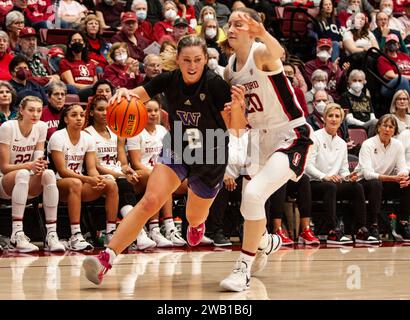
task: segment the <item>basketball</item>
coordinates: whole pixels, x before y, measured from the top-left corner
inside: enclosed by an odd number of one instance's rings
[[[145,127],[148,119],[148,115],[145,106],[141,100],[135,97],[131,97],[128,101],[124,96],[119,103],[116,100],[107,107],[106,116],[108,126],[117,136],[125,138],[129,138],[134,136],[140,133]]]

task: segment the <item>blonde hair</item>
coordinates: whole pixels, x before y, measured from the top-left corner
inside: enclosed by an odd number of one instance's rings
[[[100,36],[103,32],[102,23],[101,19],[96,15],[94,14],[88,14],[82,21],[80,27],[80,31],[81,31],[86,34],[87,34],[87,23],[90,21],[95,20],[99,23],[99,27],[98,34],[100,34]]]
[[[334,111],[335,110],[339,110],[340,112],[342,121],[344,120],[345,116],[345,112],[344,110],[339,104],[335,103],[329,103],[326,107],[324,113],[324,118],[326,118],[330,112]]]
[[[43,102],[39,97],[35,96],[25,96],[21,101],[19,105],[19,111],[24,109],[25,109],[28,103],[31,102],[37,102],[43,105]],[[17,120],[22,120],[23,118],[22,114],[19,112],[17,118]]]
[[[407,90],[401,89],[397,91],[396,92],[393,96],[392,101],[390,107],[390,112],[391,114],[395,114],[396,112],[396,102],[399,95],[404,94],[405,94],[408,100],[407,111],[407,113],[410,113],[410,96]]]

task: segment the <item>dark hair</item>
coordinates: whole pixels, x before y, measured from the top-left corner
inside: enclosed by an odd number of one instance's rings
[[[246,7],[241,7],[236,9],[232,12],[242,12],[248,14],[251,18],[257,22],[261,23],[263,22],[261,17],[258,12],[253,9]]]
[[[86,109],[85,120],[84,128],[90,126],[94,124],[94,118],[90,113],[94,110],[97,105],[98,102],[103,101],[107,103],[108,103],[108,100],[102,95],[95,95],[88,104]]]
[[[113,85],[109,80],[105,79],[100,79],[93,85],[92,89],[93,91],[93,95],[96,95],[96,92],[99,86],[104,84],[109,86],[113,95],[114,95],[115,91],[115,87]]]
[[[83,41],[83,45],[84,45],[83,49],[81,53],[81,60],[85,61],[83,62],[87,62],[89,61],[87,43],[89,42],[88,41],[85,35],[81,32],[75,32],[71,34],[70,34],[68,38],[67,45],[66,54],[65,56],[67,60],[71,62],[74,61],[74,54],[71,48],[71,43],[73,36],[78,34],[82,37]]]
[[[59,124],[57,128],[57,130],[59,130],[63,129],[67,127],[67,125],[64,120],[64,119],[67,115],[69,111],[75,107],[80,106],[84,111],[84,107],[78,103],[73,103],[63,108],[61,114]]]
[[[181,52],[183,48],[190,47],[198,46],[201,47],[203,52],[206,58],[208,56],[207,51],[207,46],[205,40],[200,37],[197,35],[190,34],[184,36],[178,41],[177,50],[177,54],[178,56]]]
[[[398,133],[398,124],[396,119],[394,115],[388,114],[386,114],[379,118],[379,119],[376,125],[376,133],[379,134],[379,128],[385,123],[389,121],[394,125],[395,129],[394,135],[397,135]]]
[[[324,13],[323,11],[324,3],[325,0],[321,0],[319,4],[319,12],[316,18],[319,23],[323,21],[326,21],[327,17]],[[332,3],[332,7],[331,18],[333,23],[336,23],[335,10],[335,5],[334,5],[332,0],[329,1]]]
[[[29,66],[29,62],[27,58],[22,55],[16,55],[10,62],[9,67],[9,71],[10,73],[14,72],[15,67],[21,63],[23,63],[23,62],[27,64],[27,66]]]

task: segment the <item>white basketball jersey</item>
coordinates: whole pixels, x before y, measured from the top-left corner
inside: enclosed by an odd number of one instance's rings
[[[44,121],[40,121],[34,124],[31,131],[28,136],[24,137],[19,128],[18,120],[9,120],[4,123],[0,128],[0,143],[6,144],[10,146],[10,164],[16,164],[25,163],[33,160],[33,156],[36,146],[37,142],[43,142],[46,140],[47,130],[47,125]]]
[[[156,163],[159,155],[161,153],[163,144],[162,141],[167,132],[164,126],[156,125],[156,130],[152,135],[145,129],[139,134],[137,136],[127,139],[127,144],[128,150],[141,150],[141,163],[145,166],[152,169]]]
[[[247,61],[240,71],[236,72],[234,66],[236,59],[236,55],[231,56],[228,65],[228,81],[233,85],[242,84],[246,89],[245,95],[247,102],[247,116],[249,124],[252,128],[259,129],[273,129],[285,127],[294,128],[304,124],[305,120],[302,109],[296,97],[292,86],[283,71],[283,68],[277,71],[267,72],[258,69],[254,61],[254,51],[263,44],[254,42],[251,48]]]
[[[121,166],[117,164],[117,147],[118,137],[112,132],[107,128],[110,136],[109,140],[105,138],[98,133],[92,125],[84,129],[94,138],[96,145],[96,149],[97,159],[99,162],[99,164],[106,168],[117,172],[121,172]]]
[[[58,151],[63,152],[65,161],[66,167],[71,170],[78,174],[82,174],[85,155],[88,152],[95,152],[95,142],[93,137],[89,134],[83,131],[81,131],[79,140],[76,145],[72,144],[66,129],[62,129],[55,132],[51,137],[49,141],[48,148],[48,152],[51,153],[51,151]],[[57,179],[61,179],[58,173],[56,175]]]

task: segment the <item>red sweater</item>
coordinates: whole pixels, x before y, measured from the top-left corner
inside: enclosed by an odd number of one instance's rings
[[[14,56],[10,53],[7,53],[0,57],[0,80],[4,80],[7,81],[11,80],[11,75],[9,72],[9,65]]]
[[[31,0],[33,1],[28,1],[28,5],[27,8],[24,13],[27,18],[32,24],[35,23],[47,20],[53,15],[53,8],[51,0]]]
[[[116,63],[107,66],[104,71],[104,78],[110,81],[116,88],[123,87],[130,89],[136,88],[143,80],[143,76],[139,74],[135,76],[135,75],[132,76],[126,72],[128,68],[127,66],[123,66]]]

